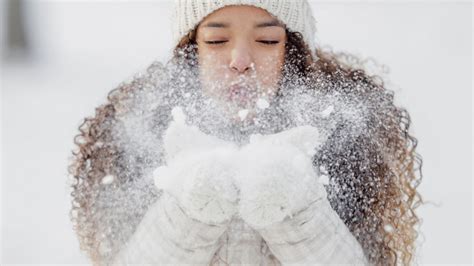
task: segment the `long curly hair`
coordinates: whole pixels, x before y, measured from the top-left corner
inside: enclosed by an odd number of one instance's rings
[[[325,171],[330,180],[327,190],[331,205],[361,245],[369,261],[375,265],[410,265],[414,259],[418,224],[420,220],[414,211],[423,201],[417,189],[422,177],[421,171],[422,159],[416,152],[417,139],[408,133],[411,122],[409,114],[405,109],[395,106],[393,91],[386,89],[383,79],[364,70],[362,60],[347,53],[336,53],[329,50],[317,49],[317,61],[299,33],[287,30],[285,65],[291,65],[283,71],[293,72],[316,84],[322,90],[358,95],[362,98],[383,103],[369,120],[370,133],[353,138],[344,137],[344,124],[329,137],[321,152],[315,155],[313,163]],[[146,212],[146,208],[136,208],[132,206],[149,206],[160,196],[151,181],[137,182],[151,168],[161,163],[159,159],[152,163],[149,158],[160,158],[145,152],[129,155],[119,146],[113,128],[118,126],[117,117],[120,112],[127,112],[125,102],[131,99],[137,89],[152,86],[149,76],[144,75],[122,84],[108,94],[107,103],[96,108],[95,116],[86,118],[79,128],[80,133],[73,139],[76,145],[69,171],[73,178],[71,219],[81,247],[89,256],[95,264],[106,264],[128,239]],[[196,65],[189,55],[197,53],[196,29],[181,39],[174,51],[173,60],[187,60],[191,67]],[[109,175],[113,176],[118,180],[111,186],[100,186],[103,178]],[[169,119],[161,110],[162,121],[165,125]],[[109,201],[111,197],[116,199],[116,203]],[[135,190],[127,189],[134,186]]]

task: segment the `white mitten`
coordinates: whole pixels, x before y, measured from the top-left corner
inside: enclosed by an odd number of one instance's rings
[[[242,149],[240,153],[240,158],[242,162],[242,170],[238,182],[240,189],[240,195],[239,212],[241,216],[248,224],[257,229],[282,221],[285,217],[290,216],[308,207],[311,202],[326,197],[326,192],[323,186],[318,181],[318,176],[313,168],[311,159],[322,141],[317,129],[310,126],[297,127],[277,134],[263,136],[259,135],[252,136],[250,144]]]
[[[208,135],[199,130],[199,128],[195,126],[190,126],[185,123],[186,116],[180,107],[175,107],[172,111],[173,120],[163,135],[163,144],[165,151],[165,156],[166,162],[170,162],[180,155],[185,155],[189,153],[212,150],[214,148],[226,148],[233,149],[237,147],[233,143],[225,141],[214,136]]]
[[[186,125],[184,115],[180,109],[173,109],[173,120],[163,137],[165,151],[166,165],[158,168],[154,171],[155,186],[176,197],[187,214],[193,218],[205,223],[214,224],[219,224],[231,219],[237,209],[238,190],[234,182],[237,170],[233,165],[237,147],[232,144],[203,133],[196,127]]]

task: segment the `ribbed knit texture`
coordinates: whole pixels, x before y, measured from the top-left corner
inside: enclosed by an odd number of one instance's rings
[[[188,125],[180,107],[172,110],[173,120],[163,137],[168,169],[160,167],[154,174],[155,183],[164,193],[149,209],[128,243],[113,259],[113,265],[147,264],[156,265],[294,265],[369,265],[362,247],[329,203],[325,189],[311,166],[311,160],[315,146],[319,146],[319,133],[312,127],[302,126],[271,135],[254,135],[250,137],[250,143],[236,150],[228,143]],[[238,184],[240,201],[233,201],[230,205],[228,198],[234,198],[232,190],[226,189]],[[224,145],[235,157],[219,158]],[[201,151],[218,152],[216,157],[208,157]],[[237,169],[240,175],[228,175],[230,169]],[[276,152],[284,152],[287,156],[280,160]],[[273,145],[286,148],[284,150],[272,149]],[[197,162],[187,158],[199,158]],[[266,156],[269,160],[258,160]],[[169,183],[164,185],[159,182]]]
[[[289,265],[370,265],[366,258],[360,245],[326,199],[313,202],[306,209],[283,221],[262,229],[255,231],[240,219],[233,220],[226,226],[218,226],[202,223],[187,216],[182,207],[171,195],[164,193],[150,208],[130,240],[113,260],[112,265]]]
[[[290,31],[301,33],[305,42],[309,47],[313,55],[315,55],[315,42],[316,22],[309,4],[306,0],[175,0],[174,10],[172,18],[173,36],[174,45],[177,45],[180,39],[187,34],[207,16],[213,12],[223,7],[230,5],[250,5],[264,9],[285,24]]]

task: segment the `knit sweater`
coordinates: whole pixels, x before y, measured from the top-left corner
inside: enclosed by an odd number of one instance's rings
[[[251,226],[237,212],[232,218],[221,223],[208,219],[196,219],[196,217],[208,217],[196,215],[196,207],[194,202],[186,202],[181,196],[178,188],[184,185],[178,180],[175,187],[163,185],[163,192],[156,202],[151,206],[127,244],[114,258],[113,264],[190,264],[194,265],[247,264],[257,265],[316,264],[337,264],[368,265],[367,261],[360,245],[328,202],[324,189],[321,184],[307,197],[315,200],[308,201],[304,208],[280,220],[269,223],[260,219],[254,219],[247,214],[248,221],[253,221]],[[177,134],[179,127],[172,124],[167,133],[173,132],[172,137],[165,139],[165,147],[168,147],[168,161],[173,160],[182,151],[210,141],[207,146],[215,146],[217,142],[199,133],[186,128],[182,129],[183,134]],[[195,141],[203,140],[198,144],[190,142],[186,132],[191,133]],[[279,143],[284,138],[291,138],[291,133],[279,134]],[[288,189],[289,196],[297,199],[301,197]],[[173,171],[160,171],[166,175],[173,176]],[[268,202],[256,203],[260,207],[268,205]],[[256,226],[257,221],[265,226]],[[228,208],[220,204],[219,209]],[[304,139],[299,134],[297,139]],[[163,175],[160,180],[167,180]],[[170,180],[177,180],[174,176]]]
[[[326,201],[316,202],[304,211],[293,217],[259,232],[249,227],[240,219],[232,220],[227,226],[215,226],[203,223],[189,218],[174,198],[165,193],[151,207],[125,248],[114,259],[113,265],[148,264],[156,265],[161,264],[177,264],[210,265],[212,260],[217,265],[226,263],[232,265],[247,264],[260,265],[311,264],[334,264],[369,265],[363,254],[361,247]],[[325,205],[326,213],[313,212],[317,204]],[[321,235],[314,234],[316,228],[325,228],[325,234]]]

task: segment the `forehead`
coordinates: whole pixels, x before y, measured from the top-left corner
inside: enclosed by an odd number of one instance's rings
[[[231,6],[226,6],[215,11],[203,19],[199,25],[200,28],[224,28],[236,25],[251,24],[255,26],[255,28],[262,28],[276,26],[280,27],[284,27],[282,23],[274,16],[264,9],[253,6],[247,5],[229,5]]]

